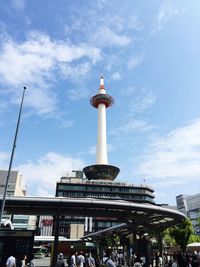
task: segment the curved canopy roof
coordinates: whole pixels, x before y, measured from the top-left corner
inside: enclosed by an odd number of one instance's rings
[[[132,231],[144,233],[153,230],[159,229],[161,230],[179,223],[185,219],[185,216],[181,213],[175,210],[154,205],[141,204],[118,200],[93,199],[87,198],[77,198],[55,197],[13,197],[6,197],[5,211],[10,214],[44,215],[61,216],[65,215],[70,216],[94,217],[111,218],[117,218],[120,222],[124,222]],[[0,205],[3,199],[0,198]]]

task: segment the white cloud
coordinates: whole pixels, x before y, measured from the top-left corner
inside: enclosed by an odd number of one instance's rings
[[[35,109],[37,113],[42,115],[51,113],[55,115],[57,108],[57,96],[54,87],[57,77],[63,79],[67,79],[77,75],[79,76],[84,75],[88,72],[93,64],[100,59],[100,50],[94,47],[81,44],[76,46],[60,40],[51,40],[48,35],[36,32],[31,32],[28,36],[26,41],[19,43],[11,39],[5,39],[1,41],[0,60],[0,79],[1,83],[15,89],[11,92],[14,100],[18,94],[16,88],[26,86],[30,88],[30,89],[26,97],[26,105],[27,105]],[[73,67],[73,62],[77,62],[76,67]],[[80,58],[83,62],[79,63]]]
[[[33,83],[38,85],[42,82],[43,83],[53,82],[55,78],[53,71],[61,66],[65,63],[68,64],[79,59],[84,58],[89,58],[91,62],[95,62],[99,59],[100,55],[100,51],[96,48],[90,47],[86,45],[80,45],[78,46],[70,45],[62,41],[51,41],[48,35],[40,34],[41,33],[31,32],[26,41],[22,43],[17,43],[12,40],[3,40],[0,56],[0,74],[1,80],[8,84],[15,85],[19,85],[25,83]],[[71,73],[73,69],[71,66]]]
[[[12,0],[11,3],[12,7],[16,10],[19,11],[20,10],[24,10],[25,6],[25,0]]]
[[[132,56],[129,60],[127,64],[127,66],[129,70],[135,68],[141,64],[143,62],[144,56],[134,55],[136,56]]]
[[[138,96],[134,99],[134,104],[132,101],[130,104],[130,110],[134,112],[140,113],[145,111],[151,107],[156,101],[157,97],[150,91],[148,92],[147,93],[145,89],[142,95]]]
[[[119,124],[121,125],[118,127],[114,127],[109,133],[114,136],[126,137],[131,134],[135,132],[147,132],[151,130],[152,130],[152,126],[148,124],[144,121],[140,119],[136,120],[137,119],[132,119],[128,118],[130,119],[125,122]]]
[[[139,165],[138,172],[141,175],[151,178],[167,179],[169,186],[171,183],[179,183],[181,179],[181,183],[185,183],[193,179],[199,179],[200,175],[200,119],[184,127],[178,128],[168,134],[166,137],[155,140],[149,147],[143,157],[140,158],[141,165]]]
[[[92,42],[96,43],[97,46],[105,46],[105,47],[114,45],[123,47],[129,45],[131,42],[131,38],[113,31],[113,30],[108,27],[103,27],[96,31],[91,37]]]
[[[99,9],[102,9],[104,6],[106,2],[106,0],[97,0],[97,5]]]
[[[122,78],[120,73],[118,72],[114,72],[112,75],[112,79],[116,81],[117,80],[121,80]]]
[[[10,158],[10,154],[5,152],[1,152],[0,150],[0,168],[3,169],[7,169],[8,167],[9,160]]]
[[[71,172],[72,169],[77,169],[77,170],[81,169],[85,164],[81,159],[59,154],[52,152],[50,152],[45,155],[34,162],[30,161],[26,163],[16,167],[20,172],[22,174],[26,184],[27,184],[29,195],[51,195],[51,196],[55,195],[56,183],[64,173]]]
[[[173,5],[173,2],[168,0],[167,0],[163,2],[159,11],[157,18],[158,26],[158,30],[161,30],[163,25],[164,24],[170,20],[170,19],[180,13],[179,12]]]
[[[126,147],[131,147],[138,138],[141,138],[142,135],[149,135],[152,131],[154,129],[154,125],[149,122],[143,118],[143,113],[150,109],[155,102],[156,98],[151,91],[149,92],[145,89],[140,90],[133,86],[126,88],[120,88],[120,95],[122,95],[124,100],[120,105],[120,116],[117,117],[117,120],[109,132],[111,136],[112,143],[115,144],[115,149],[120,149]],[[128,98],[128,103],[127,101]]]
[[[135,15],[130,15],[132,16],[128,17],[128,20],[126,17],[126,24],[127,24],[126,26],[130,29],[142,30],[144,27],[140,21],[139,20],[137,16]]]

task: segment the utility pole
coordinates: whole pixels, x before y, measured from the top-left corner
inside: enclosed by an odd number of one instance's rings
[[[2,204],[0,212],[0,227],[1,229],[1,224],[4,211],[5,205],[6,197],[8,186],[10,175],[11,170],[12,166],[13,159],[16,146],[17,137],[18,133],[19,126],[21,115],[23,103],[25,93],[26,87],[23,87],[23,93],[20,108],[18,118],[15,134],[12,150],[11,156],[10,159],[8,171],[6,179],[5,190],[4,188],[4,193],[2,201]]]

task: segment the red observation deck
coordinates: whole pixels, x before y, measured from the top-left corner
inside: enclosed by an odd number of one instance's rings
[[[114,104],[114,100],[110,95],[106,94],[98,94],[94,95],[92,98],[91,96],[90,103],[93,107],[98,108],[99,103],[100,104],[104,104],[106,108],[107,108],[113,105]]]

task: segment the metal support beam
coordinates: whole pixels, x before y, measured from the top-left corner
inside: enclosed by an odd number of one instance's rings
[[[56,266],[56,263],[58,254],[58,250],[59,236],[59,224],[60,218],[59,211],[58,213],[54,218],[54,227],[55,225],[54,232],[54,240],[53,255],[52,259],[51,266],[52,267]]]

